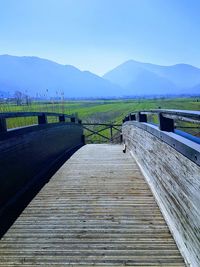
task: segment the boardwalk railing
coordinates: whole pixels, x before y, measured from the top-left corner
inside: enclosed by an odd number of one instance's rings
[[[2,132],[6,132],[8,127],[7,126],[7,119],[16,118],[24,118],[37,117],[37,123],[40,124],[47,124],[48,122],[47,118],[49,117],[53,117],[58,119],[58,122],[65,122],[66,120],[70,120],[70,122],[75,123],[81,123],[81,120],[80,120],[76,117],[73,115],[68,115],[59,113],[41,112],[7,112],[5,113],[0,113],[0,133]]]
[[[159,126],[160,130],[167,131],[174,131],[175,127],[174,121],[183,121],[192,123],[196,123],[200,124],[200,111],[180,110],[157,109],[151,109],[153,110],[146,110],[135,112],[129,114],[124,118],[123,122],[131,120],[136,120],[139,122],[147,122],[148,120],[148,115],[157,115],[159,120]]]
[[[18,206],[17,203],[25,203],[28,198],[34,195],[37,191],[52,175],[72,153],[82,146],[84,145],[83,130],[81,122],[76,116],[56,113],[30,112],[18,112],[16,113],[0,113],[0,222],[5,221],[6,227],[9,225],[8,218]],[[14,119],[21,118],[23,117],[28,118],[32,117],[36,118],[37,123],[31,123],[34,121],[22,121],[22,125],[15,125],[21,127],[16,127],[7,129],[7,124],[9,119]],[[47,120],[51,117],[56,117],[57,121]],[[4,225],[0,224],[0,236]]]
[[[129,150],[140,166],[163,214],[178,246],[188,266],[192,266],[196,267],[200,266],[200,207],[200,140],[199,135],[200,115],[200,111],[168,110],[148,110],[132,113],[126,116],[122,127],[123,141],[127,150]],[[195,136],[177,129],[179,128],[185,130],[189,129],[196,130]]]
[[[120,143],[122,142],[121,127],[122,126],[121,124],[109,123],[85,123],[81,124],[83,125],[85,140],[86,143]]]
[[[195,144],[200,144],[200,111],[176,110],[154,109],[156,110],[146,110],[135,112],[129,114],[123,119],[123,123],[129,121],[134,122],[135,126],[143,129],[159,138],[163,141],[167,143],[188,158],[200,166],[200,155],[199,146]],[[192,146],[187,143],[183,142],[181,136],[193,142],[194,143]],[[166,132],[172,132],[176,134],[176,137],[165,133]],[[154,120],[158,124],[152,123],[152,116],[154,116]],[[190,133],[186,132],[188,129],[193,131]]]

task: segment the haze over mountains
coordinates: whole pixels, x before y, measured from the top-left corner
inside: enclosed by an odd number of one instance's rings
[[[25,91],[31,96],[35,96],[37,95],[43,97],[60,96],[63,91],[65,97],[96,97],[120,95],[121,91],[120,87],[88,71],[82,71],[70,65],[62,65],[49,60],[33,57],[19,57],[6,55],[2,55],[0,58],[0,91],[11,92],[20,91],[24,93]]]
[[[170,94],[200,94],[200,69],[187,64],[180,64],[169,66],[161,66],[153,64],[147,63],[143,63],[131,60],[122,64],[104,75],[103,78],[104,78],[122,87],[129,94],[134,93],[136,95],[144,94],[143,95],[159,94],[161,95]]]
[[[200,69],[186,64],[179,64],[171,66],[161,66],[153,64],[139,62],[131,60],[124,63],[107,73],[102,77],[94,74],[88,71],[82,71],[70,65],[62,65],[49,60],[33,57],[22,57],[3,55],[0,58],[0,93],[7,95],[9,92],[11,96],[16,91],[26,92],[31,96],[39,96],[43,97],[58,96],[63,91],[65,97],[115,97],[130,96],[171,95],[177,95],[181,94],[196,95],[200,94]]]

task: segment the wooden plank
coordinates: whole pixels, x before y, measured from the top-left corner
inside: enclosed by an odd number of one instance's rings
[[[93,265],[110,266],[185,266],[181,256],[148,186],[136,163],[129,154],[122,153],[122,145],[86,145],[77,152],[67,161],[33,200],[5,235],[0,242],[0,266],[62,266],[66,265],[75,266],[89,266]]]

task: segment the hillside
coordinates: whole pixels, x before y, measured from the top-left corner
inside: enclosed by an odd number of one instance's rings
[[[186,64],[179,64],[171,66],[163,66],[147,63],[143,63],[131,60],[120,65],[114,69],[110,71],[103,76],[107,80],[120,86],[129,94],[134,95],[141,95],[164,94],[195,94],[200,93],[197,89],[197,87],[200,83],[200,69]]]
[[[23,92],[27,91],[27,94],[34,96],[38,95],[43,97],[46,96],[60,96],[63,91],[65,97],[104,97],[119,96],[122,94],[122,90],[116,85],[114,85],[110,82],[88,71],[82,71],[70,65],[62,65],[49,60],[33,57],[22,57],[3,55],[0,58],[0,91],[13,93],[17,90]]]
[[[13,95],[18,90],[31,96],[50,97],[60,97],[62,96],[70,98],[88,98],[109,97],[134,96],[167,95],[179,95],[184,94],[191,95],[200,94],[200,69],[186,64],[179,64],[171,66],[163,66],[147,63],[143,63],[131,60],[124,63],[107,73],[102,78],[88,71],[81,71],[73,66],[69,65],[62,65],[52,61],[35,57],[22,57],[3,55],[0,58],[0,91],[2,96],[5,97],[9,95]]]

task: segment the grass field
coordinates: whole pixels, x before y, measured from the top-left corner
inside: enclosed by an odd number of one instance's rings
[[[102,100],[68,101],[61,102],[45,101],[36,102],[32,101],[31,105],[23,105],[17,106],[14,102],[10,103],[1,103],[0,108],[0,112],[23,111],[31,111],[56,112],[70,114],[76,114],[84,122],[91,122],[106,123],[111,122],[120,124],[125,115],[131,112],[140,110],[155,109],[155,108],[170,109],[200,110],[200,98],[185,98],[165,99],[150,99],[116,100]],[[37,123],[36,118],[20,118],[16,119],[9,119],[7,123],[9,128],[21,127],[25,125]],[[104,134],[107,135],[106,130]]]

